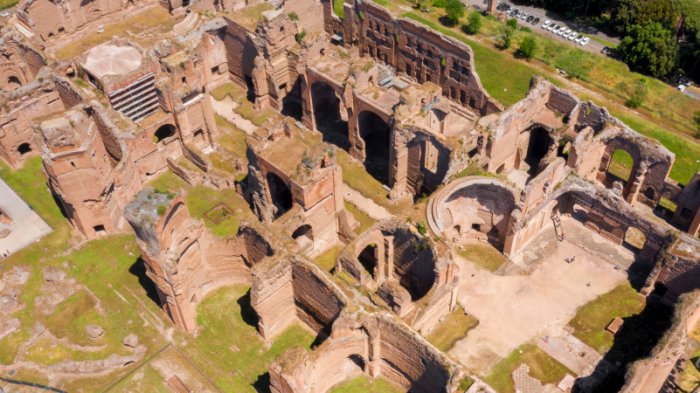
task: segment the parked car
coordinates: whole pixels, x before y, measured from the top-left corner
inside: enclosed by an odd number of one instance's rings
[[[540,20],[540,18],[539,17],[535,17],[534,20],[531,21],[531,24],[535,25],[539,24]]]
[[[585,38],[586,38],[586,37],[582,35],[580,36],[574,40],[575,43],[580,44],[581,41]]]
[[[533,19],[534,20],[535,17],[531,15],[526,18],[526,22],[530,23]]]
[[[567,39],[572,41],[580,35],[578,33],[574,31],[575,32],[571,32],[567,37]]]
[[[585,46],[590,42],[590,38],[588,37],[584,37],[584,39],[579,43],[581,46]]]
[[[549,20],[546,20],[541,26],[542,29],[546,29],[553,23]]]
[[[550,25],[546,27],[546,31],[547,30],[551,32],[552,32],[559,27],[558,26],[556,23],[551,23]]]

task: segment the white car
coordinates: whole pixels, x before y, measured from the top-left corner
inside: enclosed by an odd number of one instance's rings
[[[559,27],[554,23],[552,23],[545,27],[546,30],[551,32],[552,31],[556,28]]]
[[[563,36],[569,32],[570,32],[570,29],[565,27],[564,27],[558,31],[557,32],[558,35]]]
[[[576,38],[577,38],[579,34],[574,31],[575,32],[571,32],[566,38],[569,40],[573,40],[572,41]]]
[[[549,20],[546,20],[541,26],[541,28],[546,29],[553,23]]]
[[[575,43],[580,44],[581,41],[585,38],[586,38],[586,37],[582,35],[578,37],[574,40]]]
[[[582,46],[586,46],[589,43],[590,39],[589,37],[584,37],[579,44]]]

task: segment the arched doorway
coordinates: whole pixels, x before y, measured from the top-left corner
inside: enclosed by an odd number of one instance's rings
[[[164,124],[157,129],[154,134],[154,142],[158,143],[175,135],[177,129],[174,125],[170,124]]]
[[[6,84],[8,90],[14,90],[22,86],[22,84],[19,78],[18,77],[13,75],[8,77]]]
[[[20,155],[24,155],[30,153],[32,150],[31,146],[29,143],[25,142],[25,143],[20,144],[17,149],[17,150]]]
[[[613,177],[617,180],[620,180],[626,184],[630,179],[634,165],[634,160],[631,154],[622,149],[617,149],[612,153],[606,172],[607,174]]]
[[[358,120],[360,137],[365,141],[365,157],[364,164],[367,171],[376,179],[384,184],[388,183],[389,176],[390,134],[390,127],[380,116],[373,112],[369,111],[364,111],[359,114]]]
[[[340,108],[340,99],[333,88],[325,82],[315,82],[311,87],[311,95],[313,106],[314,118],[317,130],[323,134],[323,141],[331,143],[347,151],[350,147],[350,143],[348,135],[348,122],[342,119]]]
[[[358,256],[358,260],[367,272],[375,279],[375,271],[378,265],[377,248],[377,244],[369,244],[362,250]]]
[[[290,189],[282,179],[277,175],[271,172],[269,172],[266,177],[272,202],[276,208],[274,218],[278,218],[286,212],[292,207],[292,195]]]
[[[297,244],[302,246],[309,245],[313,243],[313,230],[311,226],[307,224],[304,224],[297,228],[292,234],[292,239],[296,240]]]
[[[293,118],[299,121],[302,119],[303,112],[301,100],[301,78],[298,78],[296,82],[292,85],[291,89],[288,89],[286,84],[280,87],[280,93],[284,95],[282,102],[282,114]]]
[[[528,174],[530,178],[535,177],[540,171],[540,165],[542,160],[547,154],[551,146],[554,142],[547,129],[538,126],[532,128],[530,132],[530,136],[527,153],[524,161],[529,165]]]

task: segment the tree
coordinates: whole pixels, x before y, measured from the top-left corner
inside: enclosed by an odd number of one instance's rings
[[[467,24],[464,27],[464,31],[468,34],[472,35],[477,34],[480,30],[483,24],[482,15],[477,11],[473,11],[469,16]]]
[[[533,57],[537,48],[537,42],[533,36],[529,35],[523,39],[516,54],[518,56],[529,60]]]
[[[515,30],[509,26],[504,26],[500,29],[497,41],[497,46],[501,49],[506,49],[510,48],[512,41],[512,37]]]
[[[515,30],[518,28],[518,24],[517,19],[513,18],[506,20],[506,26],[507,26],[512,29]]]
[[[465,12],[465,7],[460,0],[446,0],[444,7],[446,13],[444,17],[444,24],[450,26],[454,26],[458,24],[460,19],[464,16]]]
[[[659,22],[654,22],[641,25],[634,25],[630,30],[629,34],[623,38],[617,49],[625,62],[631,67],[656,77],[662,77],[670,74],[674,69],[677,63],[678,53],[678,45],[675,37],[672,32],[666,29]]]

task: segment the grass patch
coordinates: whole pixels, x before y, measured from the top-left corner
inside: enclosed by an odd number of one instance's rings
[[[369,174],[365,169],[363,165],[356,161],[346,152],[341,150],[336,150],[336,163],[341,166],[342,172],[343,182],[352,188],[358,191],[363,195],[371,199],[381,206],[389,206],[388,193],[381,183]]]
[[[247,144],[245,132],[241,130],[224,118],[217,114],[215,114],[215,119],[217,127],[221,135],[217,140],[218,143],[241,159],[246,159]]]
[[[457,254],[482,268],[493,272],[499,269],[506,262],[506,258],[499,252],[496,249],[489,245],[478,243],[466,245],[461,249],[457,249]]]
[[[333,0],[333,10],[336,16],[338,16],[341,20],[344,19],[344,0]]]
[[[19,0],[0,0],[0,10],[3,10],[14,6],[19,3]]]
[[[204,299],[198,307],[198,325],[202,329],[196,340],[189,341],[182,349],[188,354],[190,359],[201,369],[206,370],[221,391],[232,392],[256,392],[254,385],[267,383],[266,375],[269,364],[283,352],[290,348],[296,347],[309,348],[315,337],[299,325],[294,325],[277,337],[270,347],[266,347],[256,330],[255,312],[250,306],[249,288],[245,286],[236,286],[218,290]]]
[[[345,201],[344,204],[347,211],[358,221],[359,225],[355,230],[358,233],[362,233],[371,227],[376,221],[352,203]]]
[[[207,218],[206,213],[220,204],[224,204],[232,211],[242,211],[248,208],[247,202],[232,189],[227,189],[218,191],[204,186],[197,186],[190,189],[186,197],[186,203],[192,217],[199,219],[204,221],[208,229],[215,235],[221,237],[231,237],[236,235],[240,224],[240,213],[235,213],[227,216],[217,223]]]
[[[247,6],[237,11],[232,12],[228,14],[229,17],[237,22],[247,29],[253,31],[256,27],[258,22],[262,16],[263,12],[273,9],[273,7],[270,3],[264,2],[257,5]]]
[[[209,230],[215,235],[221,237],[231,237],[236,235],[240,224],[241,219],[251,218],[252,214],[246,201],[233,189],[217,190],[203,186],[191,187],[170,171],[168,171],[149,182],[146,186],[151,187],[164,192],[177,192],[182,191],[186,193],[185,200],[189,212],[192,217],[203,221]],[[218,224],[206,217],[207,212],[221,204],[224,205],[234,213],[227,215]]]
[[[334,267],[339,255],[343,248],[342,246],[336,246],[327,250],[323,253],[317,256],[314,261],[318,266],[327,271],[330,272]]]
[[[514,383],[512,378],[512,374],[522,363],[526,364],[530,369],[529,375],[545,384],[556,384],[567,374],[575,374],[535,345],[529,343],[523,345],[516,349],[507,357],[492,367],[488,374],[484,377],[484,381],[493,387],[498,393],[510,393],[514,392]]]
[[[403,392],[403,390],[393,385],[389,382],[383,379],[377,379],[371,380],[364,376],[360,376],[330,389],[330,393],[398,393]]]
[[[478,320],[474,317],[466,313],[462,306],[457,306],[454,311],[447,315],[427,337],[428,341],[442,351],[447,351],[459,340],[465,337],[469,331],[478,325]]]
[[[132,36],[136,37],[150,30],[149,36],[156,37],[172,30],[177,21],[168,12],[164,7],[154,7],[140,13],[124,18],[120,21],[109,25],[104,26],[104,32],[100,33],[95,32],[83,38],[72,41],[55,52],[56,59],[61,60],[69,60],[82,54],[89,49],[108,41],[114,36],[118,36],[127,37]]]
[[[212,97],[218,101],[224,100],[226,97],[230,97],[233,101],[238,103],[239,105],[234,111],[258,127],[263,125],[267,118],[278,115],[273,108],[266,108],[262,110],[255,109],[253,103],[246,98],[246,92],[239,86],[232,82],[217,87],[211,91]],[[217,126],[220,121],[217,119]],[[231,124],[234,128],[236,127]]]
[[[568,324],[573,330],[573,335],[602,354],[606,352],[613,346],[614,336],[605,330],[606,326],[616,317],[624,318],[638,313],[643,309],[645,304],[644,297],[635,291],[629,283],[625,283],[581,307],[574,318]]]

